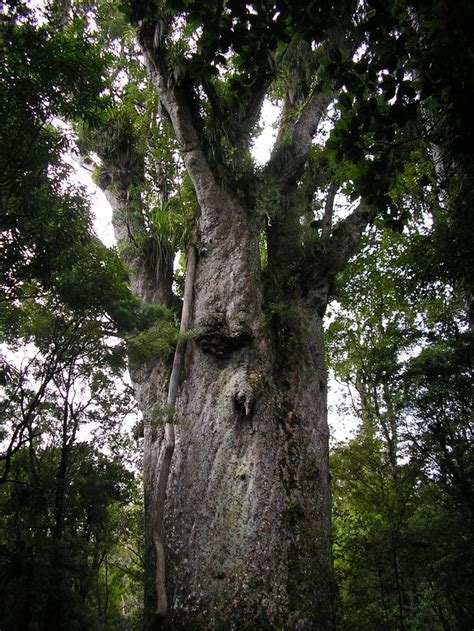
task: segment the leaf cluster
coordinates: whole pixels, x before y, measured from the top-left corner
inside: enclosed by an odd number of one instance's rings
[[[125,505],[133,497],[136,483],[133,476],[118,460],[105,456],[85,443],[79,443],[69,450],[66,476],[62,479],[58,477],[62,462],[61,451],[55,447],[37,450],[33,464],[27,449],[20,451],[12,461],[11,476],[15,482],[0,486],[0,502],[2,509],[0,524],[1,567],[0,590],[1,595],[0,618],[4,629],[24,628],[30,624],[53,620],[57,628],[64,627],[99,629],[104,618],[99,594],[104,588],[103,566],[106,556],[113,555],[123,528],[121,523],[126,517]],[[62,529],[57,530],[58,508],[57,499],[61,493],[63,502]]]
[[[19,3],[1,20],[2,44],[5,53],[1,69],[5,89],[0,96],[1,127],[0,134],[1,175],[0,188],[2,243],[0,258],[0,283],[7,311],[15,308],[15,300],[27,297],[32,290],[38,293],[51,292],[74,308],[109,314],[120,329],[132,326],[133,314],[139,308],[126,286],[127,273],[115,254],[105,249],[92,234],[89,206],[83,190],[70,181],[69,170],[63,159],[64,152],[72,146],[66,130],[55,121],[60,118],[75,119],[79,117],[89,124],[96,124],[104,112],[106,102],[100,95],[103,86],[104,58],[99,49],[74,31],[59,32],[50,30],[48,25],[38,26],[31,13]]]

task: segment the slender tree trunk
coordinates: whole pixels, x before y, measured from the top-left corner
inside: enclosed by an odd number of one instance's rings
[[[175,431],[176,415],[175,408],[179,385],[179,381],[183,366],[186,347],[186,340],[185,335],[188,331],[192,313],[196,262],[197,255],[195,245],[191,244],[188,250],[187,267],[180,332],[180,336],[177,342],[174,356],[173,365],[169,381],[167,400],[167,415],[172,417],[166,419],[160,454],[160,459],[156,465],[156,478],[154,477],[152,504],[150,512],[152,534],[156,558],[155,578],[156,582],[156,614],[161,617],[167,616],[168,610],[166,587],[166,568],[164,548],[164,509],[171,462],[175,445]]]

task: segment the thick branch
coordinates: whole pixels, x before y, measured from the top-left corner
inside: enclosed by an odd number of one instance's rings
[[[306,80],[302,78],[297,87],[300,91],[296,98],[288,96],[284,109],[296,109],[306,102],[299,116],[294,120],[291,114],[283,120],[289,119],[288,124],[282,124],[268,167],[270,174],[284,186],[299,175],[300,170],[309,156],[313,139],[317,131],[322,118],[325,114],[330,104],[334,99],[337,92],[333,84],[326,90],[322,90],[319,80],[313,88],[309,86]],[[349,58],[355,51],[358,44],[358,35],[352,24],[353,9],[351,3],[347,3],[339,19],[326,33],[326,42],[316,51],[314,72],[319,65],[318,53],[330,55],[332,50],[347,50]],[[311,56],[315,56],[315,51],[307,50],[305,58],[298,63],[310,63]]]
[[[185,165],[193,182],[201,206],[205,206],[207,200],[212,199],[214,186],[208,187],[202,182],[217,184],[209,164],[198,133],[198,125],[190,105],[189,100],[181,87],[167,75],[164,60],[164,54],[161,48],[155,46],[156,39],[155,32],[158,27],[159,23],[154,27],[146,22],[139,30],[139,39],[151,77],[159,96],[160,100],[169,116],[183,155]]]
[[[143,247],[136,243],[130,223],[126,218],[128,201],[125,194],[117,193],[112,187],[103,189],[112,208],[113,214],[112,220],[115,236],[119,245],[125,246],[124,258],[131,271],[130,283],[133,293],[146,302],[153,304],[175,305],[177,299],[172,292],[173,274],[173,264],[174,252],[169,248],[163,247],[157,256],[142,251]]]
[[[330,185],[325,202],[324,214],[322,219],[321,228],[321,237],[323,241],[326,241],[329,237],[332,227],[333,218],[334,210],[334,203],[336,194],[338,189],[337,185],[333,183]]]
[[[314,91],[300,115],[290,129],[286,129],[281,133],[273,151],[267,169],[274,180],[284,187],[297,177],[300,170],[308,158],[311,148],[313,138],[324,115],[333,99],[333,93]]]
[[[141,207],[141,200],[135,189],[143,185],[145,180],[143,159],[136,147],[132,138],[128,138],[128,152],[123,152],[117,147],[110,153],[104,154],[100,152],[100,137],[97,132],[91,139],[101,159],[104,170],[98,184],[111,206],[113,214],[112,222],[117,243],[123,248],[122,256],[131,271],[131,288],[134,294],[146,302],[176,306],[178,302],[172,291],[174,253],[170,247],[153,247],[154,243],[149,239],[150,247],[145,248],[143,243],[146,233]],[[82,163],[85,156],[81,156]]]
[[[279,138],[267,167],[267,177],[275,198],[274,207],[279,210],[275,213],[267,229],[268,260],[274,276],[280,283],[291,274],[294,267],[303,255],[303,232],[301,218],[303,212],[311,212],[314,192],[321,180],[321,172],[315,169],[310,158],[313,138],[332,98],[331,94],[314,92],[296,121],[280,129]],[[302,180],[298,187],[298,181]]]
[[[256,87],[249,100],[246,107],[242,118],[243,128],[249,131],[254,127],[258,120],[263,103],[268,89],[272,79],[268,76],[266,80],[262,77],[262,81],[259,82],[260,87]]]
[[[333,277],[342,270],[354,252],[366,227],[373,218],[374,213],[370,210],[361,202],[353,212],[348,217],[337,224],[328,242],[327,249],[327,259],[329,268]]]

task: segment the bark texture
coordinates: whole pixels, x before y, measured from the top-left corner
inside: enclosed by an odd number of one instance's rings
[[[198,256],[194,286],[194,305],[191,324],[198,333],[188,344],[184,366],[179,378],[176,402],[175,448],[172,459],[165,427],[155,423],[149,411],[166,404],[171,368],[166,360],[132,370],[137,399],[145,418],[144,459],[146,554],[146,607],[148,628],[178,629],[334,628],[334,592],[331,566],[327,407],[322,320],[333,275],[348,255],[369,217],[360,207],[332,236],[325,249],[333,254],[330,262],[321,260],[310,275],[311,289],[302,285],[290,293],[284,311],[275,318],[272,309],[274,281],[271,267],[263,273],[259,263],[258,226],[255,216],[213,180],[199,182],[206,194],[198,195],[201,207],[197,244]],[[136,258],[130,261],[134,291],[149,301],[168,303],[171,287],[165,275],[149,277],[150,269]],[[168,458],[170,472],[163,506],[163,462]],[[123,229],[116,219],[117,235]],[[114,200],[116,211],[121,200]]]
[[[268,251],[275,260],[262,272],[259,258],[257,216],[214,179],[211,171],[195,167],[191,158],[188,167],[195,180],[201,212],[197,230],[197,255],[191,323],[197,333],[187,346],[184,366],[178,378],[174,454],[166,434],[168,428],[153,421],[150,411],[167,403],[171,367],[168,359],[132,370],[137,399],[145,418],[144,455],[147,627],[171,629],[294,629],[329,629],[334,627],[334,589],[331,564],[326,374],[322,321],[333,277],[347,259],[370,217],[361,206],[335,229],[325,243],[324,251],[305,274],[306,282],[291,288],[289,283],[303,263],[296,257],[289,257],[288,269],[282,267],[280,254],[285,249],[285,234],[275,221]],[[145,301],[166,304],[171,303],[171,280],[163,270],[157,274],[137,256],[128,261],[132,271],[132,287]],[[108,192],[115,211],[114,223],[118,239],[126,239],[128,231],[119,218],[127,197]],[[281,294],[272,296],[277,287],[276,276],[286,283],[286,302],[275,317],[273,301],[281,300]],[[163,462],[170,466],[168,483],[163,486]]]
[[[193,323],[199,330],[197,338],[189,344],[177,402],[179,420],[165,508],[166,591],[170,608],[167,618],[160,621],[150,612],[149,625],[172,629],[293,628],[324,629],[333,627],[333,594],[330,547],[330,511],[326,382],[321,314],[314,307],[314,298],[294,300],[291,323],[283,330],[270,322],[263,307],[264,281],[258,261],[257,227],[252,217],[222,190],[215,190],[213,205],[201,198],[202,213],[199,236]],[[150,543],[156,534],[158,474],[166,443],[163,429],[147,425],[145,437],[145,472],[147,539],[147,611],[155,613],[157,605],[153,578],[157,570],[155,551]],[[145,411],[165,398],[163,387],[152,375],[137,385],[138,398]],[[327,299],[327,284],[322,280],[319,286],[319,308]]]
[[[331,576],[329,534],[329,478],[327,458],[326,379],[322,355],[320,321],[313,320],[291,365],[280,366],[266,336],[258,335],[247,344],[224,355],[215,355],[197,345],[189,351],[185,387],[181,401],[184,424],[179,430],[166,513],[168,537],[167,547],[170,570],[168,588],[173,605],[167,628],[300,628],[329,628],[331,624]]]

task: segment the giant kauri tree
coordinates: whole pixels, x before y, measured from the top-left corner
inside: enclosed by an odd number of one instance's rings
[[[344,220],[331,226],[336,185],[330,181],[330,170],[313,141],[335,96],[333,83],[316,76],[321,57],[341,49],[352,55],[351,13],[344,8],[321,7],[321,12],[282,6],[279,19],[277,7],[206,3],[189,7],[132,5],[130,18],[138,28],[138,36],[165,122],[173,131],[200,209],[189,233],[187,273],[182,312],[190,318],[191,337],[181,364],[186,337],[179,338],[173,369],[168,357],[131,365],[137,396],[145,418],[146,602],[150,624],[163,624],[169,628],[242,628],[292,626],[327,628],[333,624],[334,597],[330,547],[330,505],[326,403],[327,376],[325,366],[322,321],[335,276],[351,255],[372,213],[363,202]],[[173,306],[173,252],[168,243],[149,243],[137,251],[133,230],[143,230],[143,196],[136,193],[146,185],[147,157],[133,152],[130,141],[125,152],[101,150],[104,168],[100,179],[114,208],[116,236],[132,269],[132,284],[143,300]],[[272,91],[284,101],[277,141],[268,165],[257,169],[251,160],[250,147],[265,96]],[[320,229],[313,211],[317,189],[328,192]],[[311,45],[315,35],[323,43]]]
[[[83,150],[92,149],[102,159],[97,179],[112,203],[117,241],[131,272],[131,287],[144,302],[167,307],[150,330],[130,340],[132,377],[144,420],[146,567],[146,616],[150,628],[334,628],[336,597],[331,570],[326,367],[324,357],[323,317],[338,275],[356,250],[364,228],[380,214],[388,227],[400,232],[409,217],[409,209],[397,203],[397,179],[404,167],[417,161],[414,145],[438,120],[439,109],[422,80],[423,64],[416,63],[418,32],[425,18],[418,3],[348,2],[235,1],[137,0],[116,7],[99,2],[91,33],[98,25],[119,61],[109,79],[115,109],[104,124],[83,134]],[[250,153],[266,97],[280,106],[276,140],[267,164],[258,167]],[[176,345],[159,342],[170,312],[182,319]],[[186,253],[186,279],[174,278],[173,265],[177,252]],[[337,213],[339,192],[346,194],[346,213]]]
[[[145,481],[147,558],[146,603],[150,624],[162,621],[171,628],[237,626],[241,628],[290,625],[317,628],[329,627],[334,617],[330,546],[330,508],[326,390],[322,321],[335,276],[349,258],[372,212],[363,202],[344,220],[331,226],[336,185],[313,140],[335,96],[335,83],[318,75],[322,57],[344,53],[349,59],[356,47],[349,6],[293,9],[290,4],[244,6],[239,3],[159,6],[135,3],[128,7],[166,123],[172,128],[198,203],[198,217],[189,233],[187,277],[183,314],[191,314],[192,341],[188,344],[184,363],[155,360],[133,368],[137,396],[145,417]],[[137,209],[143,201],[134,188],[145,181],[146,159],[129,152],[108,154],[111,173],[102,179],[115,210],[116,234],[122,244],[132,241]],[[123,248],[133,270],[132,282],[143,300],[173,305],[172,249],[162,245],[147,246],[139,254],[130,242]],[[267,165],[257,170],[249,151],[265,95],[273,91],[283,104],[277,141]],[[318,189],[328,192],[320,228],[314,224],[314,195]],[[174,360],[181,358],[184,341],[181,337]]]

